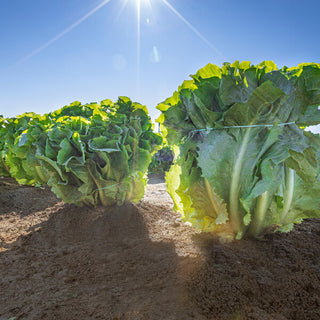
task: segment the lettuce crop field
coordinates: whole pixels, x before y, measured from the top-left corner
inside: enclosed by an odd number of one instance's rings
[[[247,62],[236,62],[220,67],[208,64],[180,86],[173,96],[158,105],[162,135],[155,132],[146,107],[121,96],[115,103],[109,100],[83,105],[79,101],[43,116],[31,112],[12,118],[0,118],[0,320],[46,319],[167,320],[320,320],[320,135],[305,129],[310,126],[320,124],[320,65],[313,63],[302,64],[297,67],[278,69],[271,60],[255,66]]]

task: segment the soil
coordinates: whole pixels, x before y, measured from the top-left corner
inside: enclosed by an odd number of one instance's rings
[[[165,189],[165,183],[161,177],[151,177],[144,199],[138,205],[132,204],[121,207],[103,208],[78,207],[66,204],[54,196],[49,189],[20,186],[9,178],[0,178],[0,320],[40,319],[85,320],[91,319],[170,320],[208,319],[227,320],[267,319],[278,320],[320,320],[320,219],[306,220],[289,234],[272,233],[259,240],[245,240],[223,243],[212,234],[204,234],[181,222],[178,214],[171,210],[173,204]]]

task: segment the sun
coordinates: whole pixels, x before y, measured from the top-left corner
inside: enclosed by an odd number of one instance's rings
[[[136,2],[136,5],[147,4],[147,5],[151,5],[151,0],[132,0]]]

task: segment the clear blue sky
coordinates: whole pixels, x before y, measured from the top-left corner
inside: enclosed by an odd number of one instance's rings
[[[137,0],[111,0],[99,8],[102,0],[0,0],[0,115],[12,116],[29,111],[44,113],[55,110],[76,100],[86,103],[102,100],[108,98],[114,100],[119,96],[124,95],[147,106],[153,119],[157,116],[156,105],[172,94],[183,81],[209,62],[221,65],[224,61],[247,60],[258,63],[264,60],[274,60],[279,67],[296,65],[302,62],[319,62],[320,54],[320,27],[319,20],[320,0],[140,0],[140,50],[137,50]]]

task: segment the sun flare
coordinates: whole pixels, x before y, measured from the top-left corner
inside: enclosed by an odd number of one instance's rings
[[[137,81],[138,89],[139,91],[140,73],[140,56],[141,34],[141,14],[147,7],[153,11],[153,5],[155,1],[164,5],[168,9],[181,21],[194,33],[204,42],[220,56],[225,58],[223,54],[192,24],[171,4],[171,0],[122,0],[121,7],[118,13],[117,17],[119,17],[127,6],[130,1],[136,8],[136,35],[137,43],[136,41],[137,67]],[[107,3],[112,2],[112,0],[101,0],[100,4],[99,4],[87,13],[64,30],[35,50],[26,56],[15,63],[14,65],[20,64],[28,60],[40,52],[48,47],[68,33],[78,26],[90,17],[99,10],[103,8]],[[150,21],[149,16],[146,20],[147,24],[150,25]],[[159,56],[155,53],[156,60],[158,61]]]

